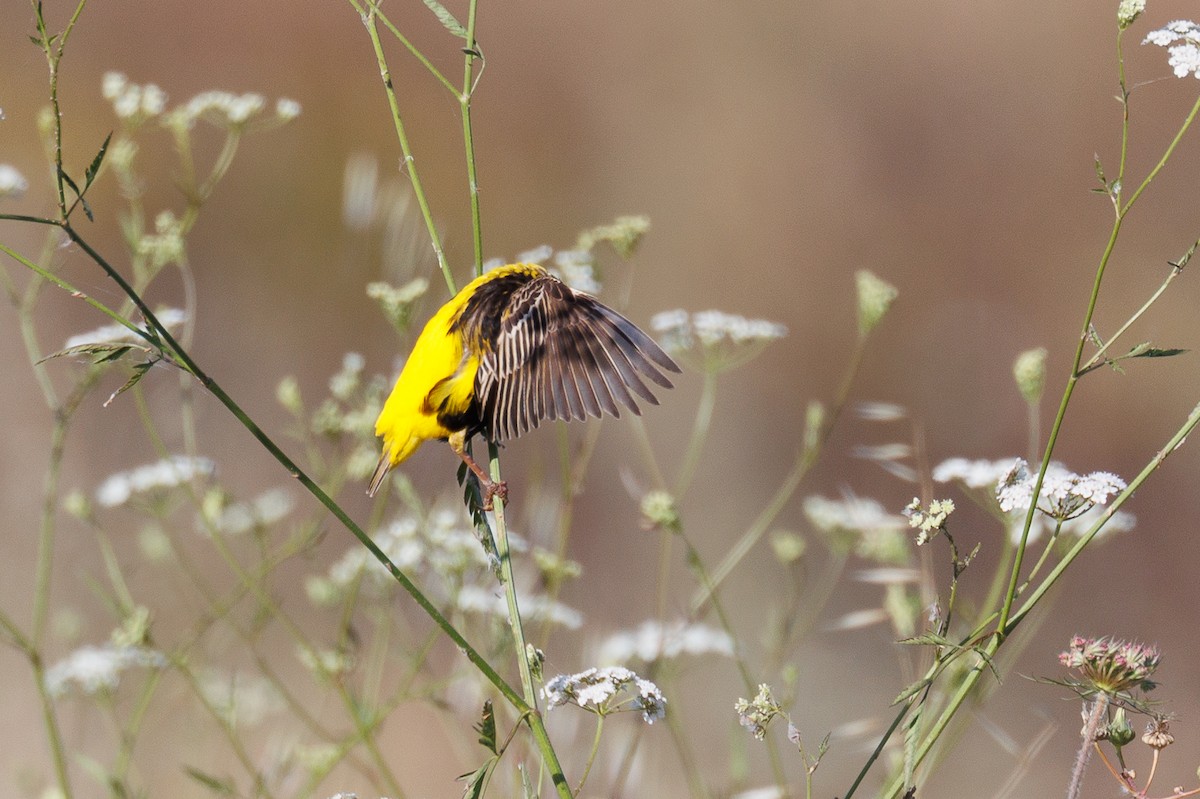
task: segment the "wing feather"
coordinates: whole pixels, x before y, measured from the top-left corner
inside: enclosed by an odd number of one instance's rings
[[[540,274],[515,287],[503,308],[495,335],[482,355],[476,378],[476,393],[487,432],[498,441],[523,434],[547,419],[571,420],[604,415],[620,416],[621,406],[640,414],[637,399],[656,405],[657,400],[645,380],[668,389],[672,384],[663,372],[680,372],[673,360],[630,320],[591,297],[575,291],[550,275]]]

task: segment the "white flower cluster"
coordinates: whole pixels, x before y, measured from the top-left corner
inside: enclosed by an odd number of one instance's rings
[[[267,101],[262,95],[255,93],[238,94],[214,90],[202,92],[171,111],[167,119],[170,124],[189,129],[196,120],[203,119],[219,127],[240,128],[261,117],[267,106]],[[153,83],[141,85],[132,82],[121,72],[108,72],[102,79],[102,95],[112,103],[116,116],[133,126],[167,113],[167,94]],[[274,106],[274,121],[281,123],[295,119],[301,112],[300,104],[293,99],[279,98]]]
[[[1075,518],[1096,505],[1104,505],[1110,497],[1123,490],[1127,485],[1119,476],[1106,472],[1095,472],[1085,475],[1074,474],[1060,464],[1052,462],[1046,471],[1037,503],[1038,509],[1050,517],[1060,520]],[[1037,473],[1029,471],[1025,460],[1018,460],[1001,479],[995,492],[1001,509],[1006,512],[1025,510],[1030,506]]]
[[[1168,63],[1173,69],[1175,76],[1181,78],[1191,74],[1200,79],[1200,24],[1187,20],[1177,20],[1168,24],[1163,28],[1152,32],[1145,37],[1142,44],[1152,44],[1162,47],[1167,47],[1169,55]]]
[[[14,167],[8,164],[0,163],[0,199],[8,198],[17,199],[23,196],[28,187],[28,183],[24,176]]]
[[[847,493],[840,501],[813,495],[804,500],[803,509],[811,525],[829,538],[832,547],[844,551],[853,548],[860,556],[886,563],[902,563],[907,557],[908,547],[902,532],[908,528],[908,522],[903,516],[887,511],[879,502]]]
[[[223,492],[214,492],[205,497],[197,527],[202,533],[212,529],[227,536],[241,535],[252,530],[265,528],[279,521],[288,515],[294,507],[294,500],[285,489],[278,488],[266,491],[251,501],[226,504]]]
[[[606,663],[625,662],[636,659],[645,663],[673,659],[683,655],[717,654],[731,657],[734,653],[733,641],[726,632],[703,624],[678,619],[667,624],[656,620],[646,620],[635,629],[621,631],[610,636],[599,645],[596,657],[597,661]]]
[[[123,505],[136,495],[163,489],[169,489],[189,482],[198,477],[208,477],[215,472],[215,463],[207,458],[177,455],[124,472],[117,473],[107,478],[96,491],[96,500],[101,506],[112,507]]]
[[[155,216],[155,233],[143,233],[134,246],[137,252],[148,259],[155,270],[159,269],[166,265],[183,263],[185,256],[185,233],[182,220],[169,210],[163,210]]]
[[[123,325],[114,324],[105,326],[83,333],[72,336],[64,343],[64,350],[90,344],[140,340],[133,331]],[[169,330],[176,328],[186,320],[186,313],[180,309],[170,308],[155,310],[155,315],[161,324]]]
[[[750,319],[716,310],[708,310],[690,314],[682,308],[658,313],[651,320],[651,328],[663,336],[662,344],[668,351],[681,352],[690,349],[698,343],[704,350],[726,343],[738,345],[767,342],[785,337],[788,331],[784,325],[761,319]]]
[[[46,691],[52,696],[61,697],[74,685],[86,695],[93,695],[102,691],[112,691],[118,687],[122,672],[132,667],[163,668],[168,664],[164,654],[139,646],[120,646],[106,644],[102,646],[86,646],[76,650],[47,670],[45,676]]]
[[[958,457],[945,460],[933,469],[932,478],[939,483],[960,482],[968,488],[977,489],[985,488],[990,489],[994,488],[1004,476],[1012,470],[1016,459],[1012,458],[991,461],[982,459],[972,460]]]
[[[274,684],[264,677],[239,673],[226,673],[215,671],[203,671],[198,675],[197,688],[209,709],[230,726],[241,727],[258,724],[268,716],[284,709],[286,705]]]
[[[603,668],[591,668],[576,674],[555,676],[546,682],[541,691],[549,710],[569,703],[602,716],[625,710],[640,711],[647,725],[665,717],[666,701],[661,691],[654,683],[638,677],[636,673],[624,667],[607,667]],[[628,689],[636,690],[636,694],[622,699],[618,696]]]
[[[141,85],[130,82],[124,74],[117,72],[108,72],[102,77],[102,95],[113,104],[114,112],[118,118],[133,124],[137,124],[160,115],[166,110],[167,95],[161,88],[154,84]]]
[[[914,498],[910,504],[905,508],[904,513],[908,518],[910,527],[919,530],[916,542],[918,546],[924,545],[943,529],[950,514],[956,509],[952,500],[932,500],[927,507],[923,506],[919,498]]]
[[[543,595],[528,595],[521,598],[521,613],[524,620],[550,622],[572,630],[579,629],[583,623],[583,615],[577,610]],[[499,589],[492,590],[476,585],[466,585],[459,590],[455,598],[455,606],[464,612],[485,614],[501,619],[507,619],[509,615],[506,601]]]
[[[1034,517],[1028,540],[1034,541],[1058,525],[1059,534],[1067,537],[1082,535],[1097,521],[1108,498],[1126,487],[1122,479],[1106,472],[1097,472],[1081,477],[1070,472],[1060,463],[1052,462],[1047,472],[1038,504],[1043,513]],[[1019,541],[1024,529],[1025,513],[1029,507],[1036,473],[1031,475],[1025,461],[1017,458],[990,460],[973,460],[957,457],[942,462],[932,472],[933,480],[940,482],[958,482],[968,489],[985,490],[994,497],[1002,511],[1009,515],[1009,531],[1013,541]],[[1132,514],[1118,511],[1105,523],[1104,535],[1131,530],[1137,521]]]
[[[589,294],[600,294],[602,287],[595,273],[595,258],[591,251],[581,249],[556,251],[549,245],[544,244],[517,254],[514,259],[513,263],[528,263],[544,266],[553,259],[553,266],[547,266],[547,271],[574,289]],[[503,259],[489,259],[484,265],[484,272],[506,264]]]

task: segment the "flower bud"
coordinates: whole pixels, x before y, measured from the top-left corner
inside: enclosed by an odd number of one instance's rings
[[[1047,352],[1044,348],[1036,348],[1021,353],[1014,362],[1013,373],[1018,389],[1027,403],[1035,406],[1040,400],[1045,386],[1045,371]]]

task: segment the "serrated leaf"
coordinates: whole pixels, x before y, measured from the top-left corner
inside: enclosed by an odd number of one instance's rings
[[[491,757],[475,771],[460,775],[457,779],[466,781],[467,784],[464,789],[464,799],[481,799],[488,773],[498,761],[498,757]]]
[[[218,796],[232,796],[236,794],[236,789],[229,780],[217,777],[190,766],[185,766],[184,771],[186,775]]]
[[[473,727],[479,734],[478,742],[498,756],[495,719],[491,700],[484,700],[480,721]]]
[[[94,216],[80,189],[71,177],[61,167],[56,171],[65,184],[72,189],[83,208],[85,214],[90,221],[94,221]]]
[[[908,645],[922,645],[945,646],[957,647],[944,637],[931,632],[927,632],[920,635],[899,640],[898,643]]]
[[[157,361],[157,359],[133,365],[133,373],[126,383],[111,394],[107,400],[103,403],[102,407],[108,407],[118,396],[136,385],[148,372]]]
[[[901,703],[905,701],[923,690],[929,685],[930,680],[922,678],[903,689],[892,701],[893,706]]]
[[[71,347],[47,355],[36,362],[40,364],[56,358],[80,355],[101,355],[94,363],[101,363],[119,358],[134,348],[148,354],[152,352],[151,349],[126,342],[92,342]]]
[[[467,39],[467,29],[461,25],[449,10],[436,0],[423,0],[424,4],[431,10],[445,28],[452,34],[460,38]]]
[[[1176,348],[1159,348],[1147,346],[1143,349],[1135,353],[1131,351],[1126,357],[1135,358],[1144,358],[1173,357],[1188,352],[1188,349]]]
[[[99,151],[85,172],[85,189],[90,186],[97,174],[100,168],[104,158],[112,136],[112,131],[106,137]]]

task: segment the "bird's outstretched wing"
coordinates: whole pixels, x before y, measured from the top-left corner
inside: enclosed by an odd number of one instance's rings
[[[680,372],[679,367],[654,341],[629,320],[588,295],[577,292],[552,276],[541,275],[517,287],[506,302],[491,348],[482,355],[476,378],[476,393],[488,435],[496,441],[514,438],[537,426],[544,419],[581,420],[589,416],[620,415],[620,405],[639,415],[635,396],[655,405],[657,400],[643,379],[665,388],[672,387],[664,372]]]

